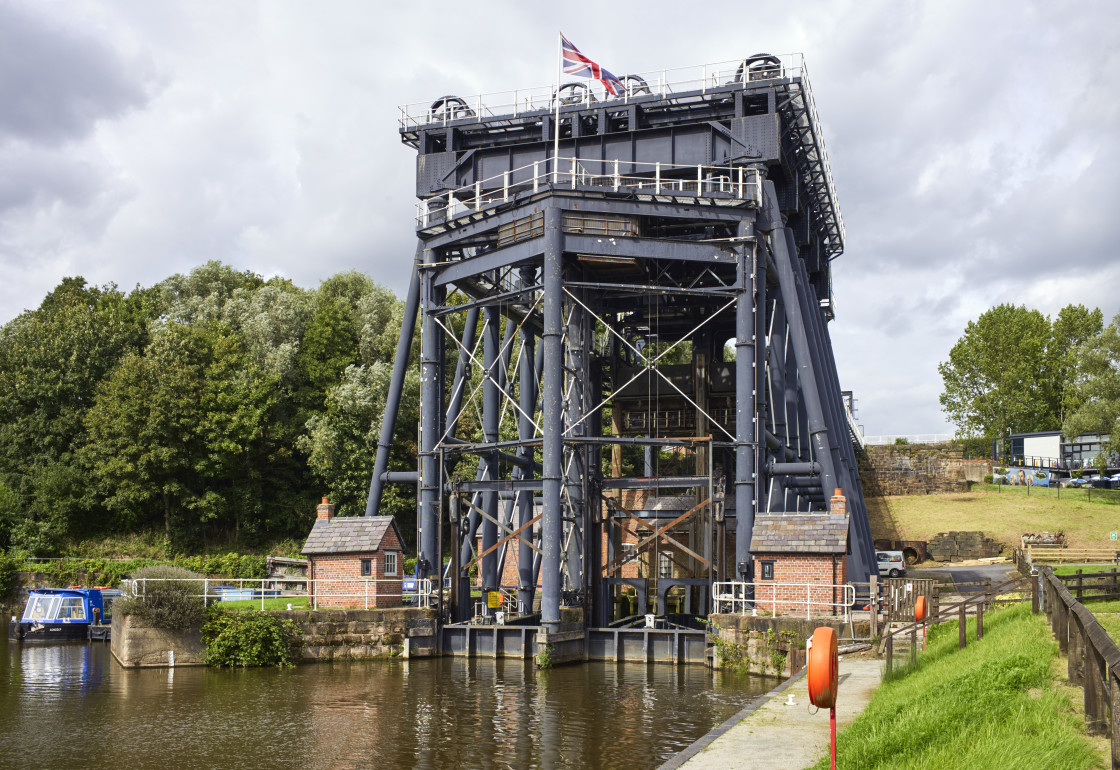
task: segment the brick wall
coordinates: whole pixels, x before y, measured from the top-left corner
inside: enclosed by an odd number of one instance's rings
[[[809,608],[812,615],[824,615],[833,614],[833,608],[827,605],[843,599],[842,589],[838,588],[834,597],[831,585],[844,585],[847,581],[847,556],[836,556],[834,573],[834,556],[811,554],[774,554],[756,553],[755,586],[756,607],[760,613],[797,614],[805,615],[807,590],[809,600],[823,603]],[[762,580],[762,561],[774,561],[774,577],[772,581]],[[807,589],[804,584],[818,584]]]
[[[382,541],[382,548],[377,551],[362,553],[330,555],[315,555],[310,557],[311,590],[318,596],[317,603],[319,607],[396,607],[401,605],[402,591],[403,551],[391,528]],[[396,574],[385,575],[386,552],[396,552]],[[372,559],[372,574],[368,577],[361,576],[361,560],[366,558]]]
[[[897,495],[930,494],[968,491],[968,481],[981,481],[990,470],[986,460],[964,460],[962,445],[952,442],[939,444],[919,444],[868,446],[859,458],[859,470],[866,497],[877,497]]]

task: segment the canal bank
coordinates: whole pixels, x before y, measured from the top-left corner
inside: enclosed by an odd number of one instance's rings
[[[813,766],[829,749],[829,710],[815,708],[809,702],[804,670],[801,674],[785,682],[733,716],[662,765],[660,770],[702,770],[708,768],[750,768],[754,770],[791,770]],[[837,730],[841,730],[856,719],[870,701],[881,680],[882,662],[868,654],[842,657],[840,661],[840,679],[837,698]]]

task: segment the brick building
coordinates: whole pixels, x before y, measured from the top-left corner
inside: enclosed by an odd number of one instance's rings
[[[843,589],[838,587],[847,583],[847,557],[850,552],[849,523],[845,498],[838,494],[833,496],[829,512],[760,514],[756,518],[752,532],[751,551],[755,558],[755,605],[759,612],[804,615],[807,610],[814,615],[843,613],[835,605],[843,600]]]
[[[335,507],[325,497],[317,509],[317,518],[302,550],[308,558],[309,591],[313,594],[316,607],[399,607],[402,603],[403,541],[394,519],[390,516],[334,517]]]

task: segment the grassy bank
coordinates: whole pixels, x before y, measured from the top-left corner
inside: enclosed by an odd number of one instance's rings
[[[930,630],[928,649],[915,669],[898,673],[883,683],[862,715],[838,736],[838,766],[866,768],[937,768],[941,767],[1004,768],[1106,767],[1106,755],[1085,736],[1083,723],[1067,693],[1052,678],[1052,667],[1059,654],[1043,616],[1031,616],[1029,605],[1016,605],[985,615],[985,638],[977,643],[972,629],[967,650],[957,652],[957,623],[947,623]],[[828,768],[827,753],[816,767]],[[845,697],[842,683],[837,698]]]
[[[929,540],[940,532],[978,530],[1009,546],[1019,545],[1021,535],[1028,532],[1065,532],[1070,548],[1110,547],[1109,533],[1118,529],[1116,501],[1120,492],[1094,489],[1090,503],[1086,491],[1031,488],[1029,496],[1026,487],[1004,487],[1000,489],[992,485],[977,485],[969,493],[869,498],[867,502],[872,532],[876,538]]]

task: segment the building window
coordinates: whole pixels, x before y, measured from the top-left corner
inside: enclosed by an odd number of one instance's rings
[[[397,552],[387,552],[384,557],[385,571],[385,575],[392,576],[397,576]]]
[[[360,565],[361,569],[360,573],[362,577],[370,577],[372,574],[372,559],[366,558],[360,559]]]
[[[672,570],[672,562],[668,554],[662,552],[659,556],[659,578],[669,578],[673,577]]]
[[[761,580],[768,581],[774,581],[774,561],[760,561],[761,569]]]

